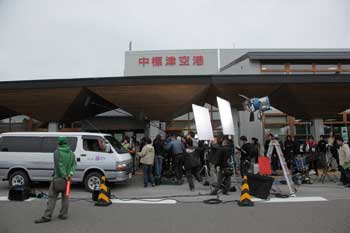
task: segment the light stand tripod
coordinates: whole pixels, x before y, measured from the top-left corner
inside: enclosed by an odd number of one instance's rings
[[[209,149],[211,148],[204,148],[203,164],[201,170],[200,168],[200,173],[201,175],[204,170],[204,181],[203,185],[205,186],[209,186],[209,172],[208,163],[209,165],[208,159]]]
[[[323,170],[322,174],[320,178],[320,180],[322,183],[322,184],[324,183],[326,178],[333,182],[337,182],[337,179],[335,175],[334,175],[333,179],[328,173],[331,167],[332,168],[334,163],[336,163],[336,161],[332,154],[329,157],[329,159],[326,154],[326,166]],[[331,154],[328,147],[328,149],[327,154]]]
[[[278,156],[281,167],[286,181],[289,189],[289,195],[291,196],[295,196],[296,189],[292,180],[291,175],[284,158],[283,153],[280,146],[279,142],[276,140],[272,140],[269,145],[268,152],[267,150],[267,154],[271,159],[272,157],[273,151],[275,150]]]

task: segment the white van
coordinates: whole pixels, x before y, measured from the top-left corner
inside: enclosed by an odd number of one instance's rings
[[[22,133],[6,133],[0,134],[0,179],[9,181],[9,186],[20,185],[30,185],[31,182],[48,181],[52,179],[54,165],[53,158],[53,153],[57,147],[57,140],[59,136],[64,136],[68,138],[68,143],[71,149],[75,154],[77,163],[76,172],[72,179],[73,182],[79,182],[83,183],[86,190],[91,191],[99,187],[101,180],[101,176],[105,175],[109,183],[121,182],[126,181],[131,178],[132,163],[132,159],[130,155],[115,138],[110,135],[97,133],[90,133],[78,132],[74,133],[48,132],[26,132]]]

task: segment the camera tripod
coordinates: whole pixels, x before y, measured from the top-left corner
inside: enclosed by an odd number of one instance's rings
[[[322,184],[324,183],[326,178],[328,178],[330,181],[335,182],[337,181],[337,179],[335,175],[334,175],[333,179],[328,173],[329,169],[333,167],[332,165],[336,162],[335,158],[331,155],[331,157],[329,158],[326,157],[326,160],[328,160],[326,166],[323,170],[322,174],[320,178],[320,180],[322,183]]]
[[[199,173],[202,174],[203,170],[204,172],[204,180],[203,185],[205,186],[209,186],[209,170],[208,166],[209,162],[207,157],[208,157],[209,152],[209,148],[207,149],[205,149],[204,152],[203,163],[202,168],[201,168]]]

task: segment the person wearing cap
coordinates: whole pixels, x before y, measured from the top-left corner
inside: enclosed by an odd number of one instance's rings
[[[236,148],[241,152],[240,165],[240,171],[242,178],[246,175],[248,174],[248,170],[250,166],[251,156],[251,145],[248,141],[246,136],[241,136],[240,139],[241,148]]]
[[[53,179],[50,185],[48,194],[48,198],[47,207],[45,211],[43,216],[39,219],[35,220],[35,223],[43,223],[51,221],[52,216],[56,203],[59,193],[61,193],[61,199],[62,203],[59,218],[63,220],[67,219],[69,202],[68,197],[66,197],[66,181],[71,179],[75,172],[76,165],[75,156],[68,145],[68,141],[66,137],[60,136],[58,139],[58,147],[54,153],[54,168]]]

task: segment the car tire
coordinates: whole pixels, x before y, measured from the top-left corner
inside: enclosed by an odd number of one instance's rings
[[[89,172],[85,177],[84,181],[84,185],[85,189],[89,192],[93,192],[95,189],[99,189],[99,184],[100,186],[101,182],[102,173],[98,172]]]
[[[9,178],[9,185],[10,187],[15,186],[30,186],[30,180],[26,172],[19,170],[12,173],[11,174]]]

